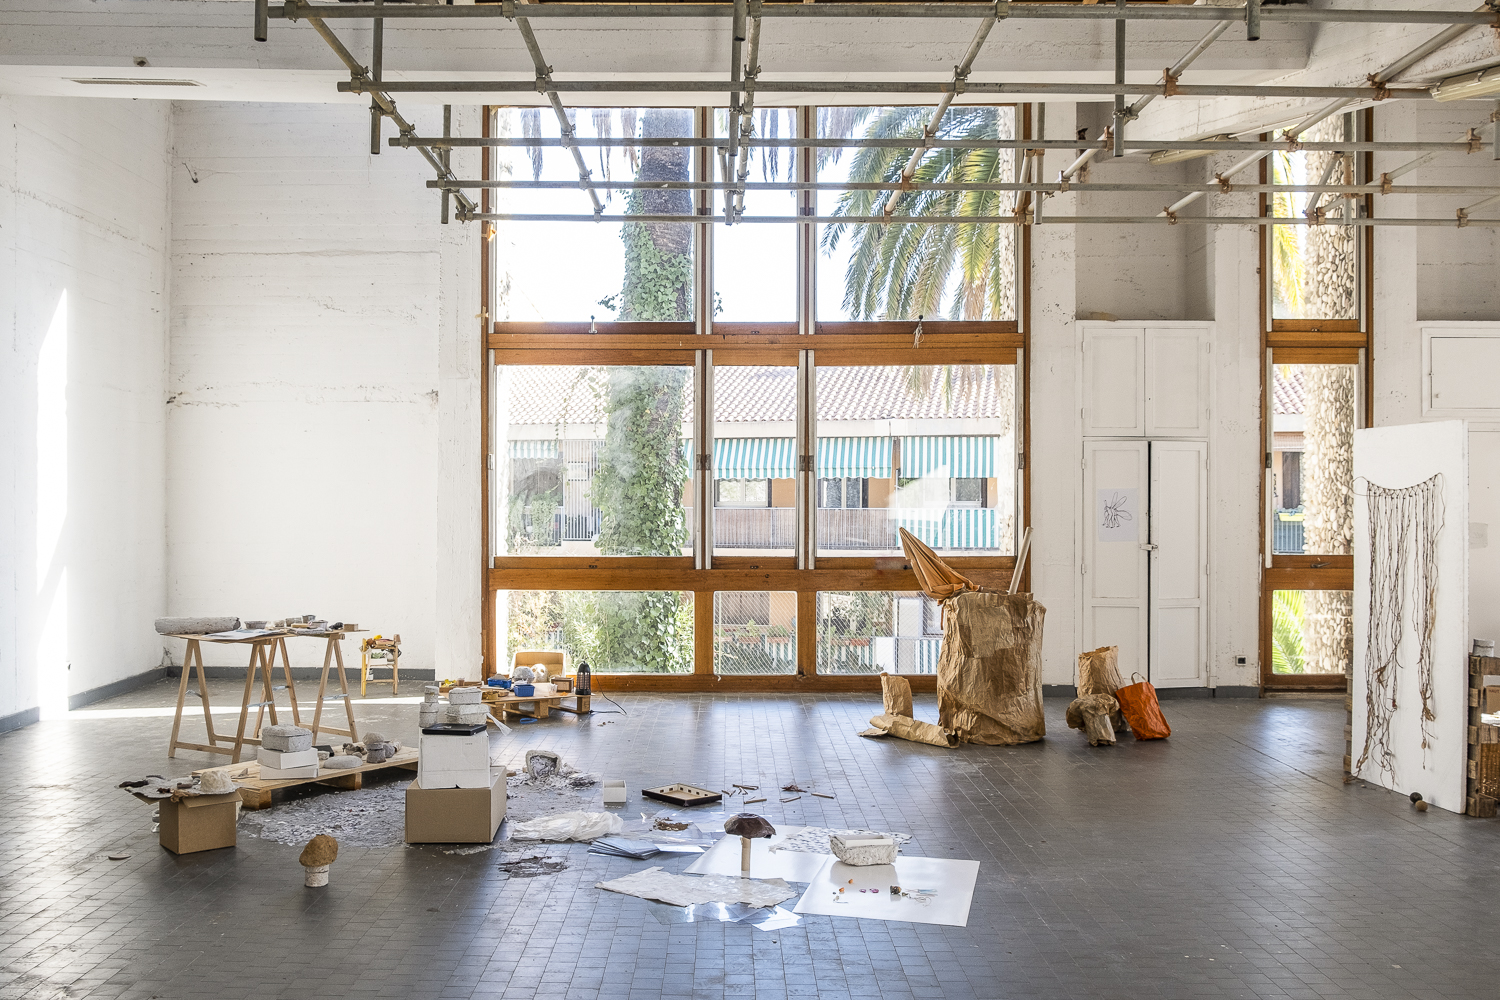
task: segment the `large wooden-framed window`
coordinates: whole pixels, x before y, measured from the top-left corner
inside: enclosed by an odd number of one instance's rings
[[[485,423],[486,486],[485,649],[487,674],[531,642],[593,650],[596,683],[605,688],[673,690],[854,690],[875,687],[882,669],[910,675],[919,690],[932,684],[940,624],[901,554],[895,528],[906,526],[978,582],[1007,587],[1027,508],[1024,314],[1027,243],[1021,226],[968,227],[953,266],[937,274],[902,273],[899,261],[918,262],[964,227],[850,224],[832,236],[816,223],[725,225],[723,193],[685,186],[612,192],[610,212],[696,215],[679,236],[636,224],[559,223],[521,235],[499,222],[488,239]],[[749,161],[750,181],[839,183],[896,177],[913,148],[758,147]],[[794,109],[758,111],[757,135],[792,138],[920,135],[931,109]],[[580,137],[671,135],[722,138],[729,122],[721,109],[578,111],[574,125]],[[726,164],[712,145],[665,159],[643,147],[607,155],[585,149],[594,176],[699,182],[721,178]],[[839,192],[799,188],[746,192],[746,215],[876,214],[891,192],[866,189],[841,204]],[[580,198],[570,151],[548,148],[538,165],[514,148],[488,151],[487,177],[543,180],[573,172],[572,213]],[[970,134],[1026,135],[1025,107],[951,109]],[[486,124],[493,134],[549,135],[549,116],[499,108]],[[490,204],[533,213],[553,191],[509,188],[485,193]],[[1020,154],[990,149],[984,161],[994,180],[1014,179]],[[649,620],[662,642],[611,642],[601,636],[626,633]],[[935,170],[974,176],[961,151],[943,150]],[[641,291],[642,256],[675,286]],[[974,215],[1009,212],[1014,194],[998,193]],[[908,193],[928,216],[946,210],[923,193]],[[627,263],[617,270],[607,240],[621,243]],[[657,508],[645,530],[637,512]],[[504,259],[527,255],[508,273]]]
[[[1314,225],[1263,227],[1261,264],[1263,345],[1265,349],[1263,425],[1264,432],[1262,626],[1261,650],[1262,684],[1266,689],[1345,690],[1352,663],[1353,512],[1352,433],[1370,422],[1371,265],[1374,230],[1338,224],[1373,211],[1373,199],[1275,191],[1262,197],[1263,215],[1308,218]],[[1364,184],[1371,170],[1370,155],[1287,150],[1269,156],[1261,176],[1271,185]],[[1332,117],[1298,138],[1321,141],[1355,140],[1370,135],[1371,115],[1367,112]]]

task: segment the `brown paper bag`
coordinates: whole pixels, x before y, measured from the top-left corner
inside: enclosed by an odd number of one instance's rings
[[[909,718],[913,717],[913,704],[910,684],[906,678],[882,673],[881,678],[884,714]]]

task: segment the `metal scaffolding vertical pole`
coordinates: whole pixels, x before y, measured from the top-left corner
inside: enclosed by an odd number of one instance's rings
[[[734,0],[732,28],[730,81],[728,116],[729,145],[727,153],[724,180],[728,183],[733,181],[730,168],[736,166],[740,152],[739,137],[741,63],[746,33],[747,0]],[[724,198],[724,220],[727,225],[733,223],[735,197],[732,188],[726,188]]]
[[[1117,158],[1125,156],[1126,108],[1124,94],[1116,94],[1114,112],[1114,141],[1112,155]],[[1125,82],[1126,36],[1126,20],[1122,17],[1115,21],[1115,84],[1123,86]],[[1122,13],[1126,7],[1126,0],[1116,0],[1116,6]]]
[[[750,7],[750,19],[748,33],[748,55],[745,66],[744,81],[744,95],[740,115],[730,117],[730,127],[739,129],[740,146],[736,176],[735,207],[734,212],[737,217],[743,214],[746,182],[749,171],[749,150],[748,141],[753,132],[754,88],[760,69],[759,62],[759,50],[762,21],[761,14],[761,0],[752,0]]]
[[[445,188],[442,193],[440,222],[445,225],[449,223],[449,218],[451,190]],[[445,104],[443,108],[443,138],[451,138],[452,106]],[[451,173],[451,147],[443,147],[438,154],[444,168]]]
[[[1247,40],[1252,41],[1259,41],[1261,37],[1261,0],[1248,0],[1246,10]]]
[[[255,0],[254,23],[254,40],[265,43],[268,37],[269,4],[267,0]]]

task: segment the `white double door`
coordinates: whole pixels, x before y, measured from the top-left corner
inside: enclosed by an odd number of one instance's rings
[[[1084,649],[1118,645],[1120,674],[1128,682],[1137,671],[1158,687],[1204,686],[1208,677],[1208,510],[1207,443],[1200,440],[1084,439],[1084,536],[1083,541]]]

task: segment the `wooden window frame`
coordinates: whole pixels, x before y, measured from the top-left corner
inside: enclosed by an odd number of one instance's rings
[[[1361,318],[1352,320],[1272,319],[1270,313],[1271,260],[1269,254],[1269,227],[1261,226],[1259,266],[1262,357],[1268,350],[1273,364],[1363,364],[1361,427],[1373,426],[1373,383],[1374,275],[1375,227],[1360,230],[1360,280]],[[1272,672],[1271,643],[1273,593],[1280,590],[1353,590],[1354,555],[1272,555],[1262,570],[1259,647],[1262,691],[1348,691],[1346,675],[1279,675]],[[1356,157],[1357,169],[1364,178],[1373,177],[1373,154],[1367,152]],[[1373,134],[1373,108],[1360,112],[1359,127],[1364,136]],[[1267,440],[1273,415],[1263,405],[1261,417],[1262,442]],[[1268,551],[1265,516],[1260,516],[1261,553]],[[1261,477],[1259,512],[1264,512],[1267,501],[1265,476]],[[1267,399],[1266,368],[1262,365],[1262,400]],[[1365,196],[1366,213],[1374,214],[1373,195]],[[1269,196],[1260,195],[1261,214],[1268,212]],[[1266,183],[1267,163],[1261,161],[1262,183]]]
[[[492,557],[491,374],[496,366],[537,364],[693,365],[700,351],[712,351],[712,365],[797,365],[800,351],[812,350],[816,366],[881,366],[962,364],[1015,365],[1018,392],[1029,385],[1030,229],[1021,226],[1017,267],[1017,320],[990,322],[923,320],[920,346],[914,342],[915,321],[814,321],[812,311],[817,248],[809,233],[799,240],[799,321],[769,322],[704,322],[713,264],[704,252],[717,220],[705,192],[696,200],[703,222],[695,224],[697,319],[673,323],[491,322],[489,316],[496,262],[488,238],[481,242],[481,335],[482,503],[482,635],[484,677],[499,670],[495,607],[498,593],[509,590],[648,591],[692,592],[695,606],[693,671],[680,674],[593,674],[598,690],[866,692],[880,689],[879,675],[820,675],[817,671],[817,593],[831,591],[918,591],[917,579],[902,556],[816,557],[813,568],[797,569],[795,556],[711,556],[709,568],[697,568],[694,557],[550,556]],[[714,672],[712,595],[728,591],[796,592],[797,674],[791,675],[717,676]],[[984,587],[1008,588],[1015,562],[1012,556],[954,556],[948,562]],[[1030,470],[1021,451],[1017,505],[1021,527],[1030,522]],[[1022,395],[1018,432],[1022,443],[1030,441],[1029,396]],[[935,675],[905,675],[917,692],[935,691]],[[1030,137],[1030,105],[1015,107],[1021,137]],[[814,128],[814,109],[804,108],[797,116],[804,133]],[[709,150],[699,148],[696,170],[707,172]],[[481,163],[486,179],[494,165],[487,147]],[[484,135],[490,135],[493,107],[484,109]],[[699,109],[698,129],[706,128],[708,109]],[[1029,569],[1022,577],[1022,589],[1030,585]],[[811,215],[811,192],[802,206]],[[488,212],[489,190],[480,194]]]

